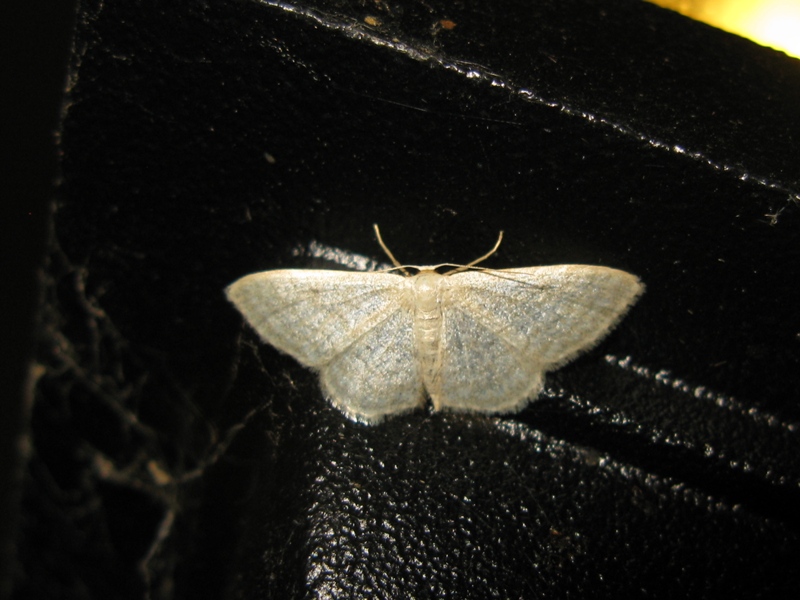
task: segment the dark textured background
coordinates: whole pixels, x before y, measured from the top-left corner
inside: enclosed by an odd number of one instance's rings
[[[798,586],[800,450],[798,274],[800,174],[800,61],[641,2],[310,2],[81,1],[59,147],[63,175],[44,285],[39,360],[45,367],[37,392],[15,583],[18,597],[137,598],[446,597],[783,597]],[[299,251],[312,241],[382,259],[369,227],[377,221],[396,256],[406,263],[466,262],[487,251],[502,228],[507,238],[489,267],[586,262],[622,268],[643,278],[649,291],[604,344],[549,377],[543,398],[518,415],[495,418],[418,412],[371,428],[350,423],[323,401],[313,374],[259,342],[221,295],[225,284],[253,270],[324,265]]]

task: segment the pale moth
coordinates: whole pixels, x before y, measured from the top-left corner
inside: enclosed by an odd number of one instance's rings
[[[517,412],[542,391],[544,373],[562,365],[593,346],[611,330],[645,289],[637,277],[624,271],[599,266],[567,265],[489,270],[474,266],[495,253],[502,239],[502,231],[492,251],[467,265],[403,266],[392,256],[375,225],[376,238],[396,268],[380,272],[352,272],[336,270],[273,270],[246,275],[227,288],[227,296],[263,340],[319,373],[324,395],[349,418],[368,424],[423,406],[427,394],[436,410],[490,413]],[[442,275],[436,271],[441,267],[455,267]]]

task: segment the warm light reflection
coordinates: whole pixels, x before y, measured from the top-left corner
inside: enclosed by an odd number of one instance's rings
[[[778,49],[796,57],[800,57],[800,0],[649,0],[663,7],[675,10],[689,17],[750,39],[757,43]]]

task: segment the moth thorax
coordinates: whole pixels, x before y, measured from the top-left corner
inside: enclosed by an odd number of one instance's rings
[[[440,304],[441,290],[445,277],[431,270],[425,270],[416,275],[413,279],[414,304],[418,317],[427,318],[434,318],[440,315],[441,309]]]

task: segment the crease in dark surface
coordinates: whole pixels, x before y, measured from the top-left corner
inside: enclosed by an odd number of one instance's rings
[[[619,134],[636,140],[657,149],[681,155],[703,164],[716,171],[729,174],[739,180],[753,182],[762,187],[786,194],[787,205],[770,215],[772,225],[777,224],[778,218],[785,209],[793,204],[800,206],[800,190],[784,182],[750,172],[745,166],[717,160],[703,152],[666,139],[660,139],[636,128],[633,124],[616,121],[569,104],[562,99],[547,98],[530,88],[514,83],[508,76],[491,71],[486,65],[447,57],[434,47],[420,43],[412,43],[384,36],[351,18],[347,18],[279,0],[253,0],[258,3],[309,19],[326,28],[343,34],[354,40],[367,42],[402,54],[414,60],[432,63],[469,79],[477,80],[492,87],[500,88],[525,101],[555,109],[565,114],[612,130]]]

